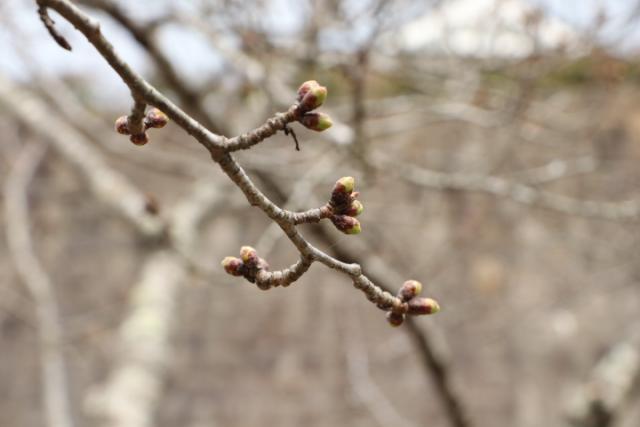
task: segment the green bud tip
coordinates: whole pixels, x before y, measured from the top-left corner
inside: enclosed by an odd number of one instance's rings
[[[128,120],[127,116],[120,116],[115,122],[115,130],[120,134],[127,135],[131,134],[128,128]]]
[[[361,226],[358,220],[352,217],[345,215],[333,215],[330,219],[336,228],[342,232],[346,234],[359,234],[361,231]]]
[[[161,128],[165,126],[168,122],[168,118],[165,113],[156,108],[152,108],[154,109],[149,110],[146,115],[144,121],[146,128]]]
[[[146,132],[143,132],[143,133],[135,135],[131,135],[130,137],[130,141],[136,145],[141,146],[146,144],[149,142],[149,138]]]
[[[359,221],[355,220],[355,223],[349,229],[345,230],[345,233],[348,234],[352,235],[359,234],[361,231],[361,226]]]
[[[297,96],[297,101],[300,102],[309,91],[311,88],[318,87],[320,86],[318,82],[315,80],[311,80],[304,82],[299,88],[297,92],[298,98]]]
[[[299,103],[300,108],[304,111],[310,111],[315,109],[321,106],[325,102],[328,92],[326,87],[317,85],[318,86],[310,86],[308,90],[300,100]]]
[[[242,275],[242,268],[243,264],[241,259],[234,257],[228,257],[223,258],[221,264],[227,273],[236,276]]]
[[[386,316],[386,318],[389,324],[394,327],[397,327],[403,324],[404,320],[404,315],[399,313],[392,312],[388,312]]]
[[[344,193],[348,193],[348,194],[353,192],[355,184],[355,179],[350,176],[346,176],[348,177],[343,177],[339,179],[336,183],[334,187],[334,191],[342,192]]]
[[[402,286],[399,292],[398,296],[402,298],[404,301],[408,301],[420,294],[422,291],[422,284],[415,280],[407,280]]]
[[[331,127],[332,125],[332,121],[330,117],[326,114],[322,113],[305,113],[300,120],[299,120],[301,124],[309,129],[319,132],[321,132]]]
[[[253,262],[257,263],[258,261],[257,251],[252,247],[248,246],[243,246],[240,250],[240,254],[241,258],[244,263],[249,263]]]
[[[408,301],[409,310],[409,314],[416,315],[425,315],[434,314],[440,311],[440,307],[438,303],[434,300],[430,298],[415,297]]]
[[[352,201],[352,202],[350,206],[345,212],[346,215],[354,217],[359,215],[363,212],[364,208],[362,203],[357,200]]]

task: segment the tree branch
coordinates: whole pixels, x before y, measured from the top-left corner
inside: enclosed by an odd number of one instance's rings
[[[378,167],[395,174],[410,183],[439,190],[454,190],[486,193],[499,197],[504,197],[525,205],[538,206],[563,213],[573,215],[614,221],[625,220],[637,220],[640,216],[640,200],[629,200],[621,202],[613,202],[586,200],[582,200],[538,189],[529,185],[523,184],[498,177],[483,175],[439,172],[422,168],[409,164],[403,164],[401,173],[395,163],[388,161],[382,153],[376,153],[372,156],[374,164]]]
[[[114,48],[102,34],[99,25],[68,0],[39,0],[41,5],[54,9],[83,33],[129,88],[135,102],[133,116],[140,112],[143,102],[159,108],[210,151],[212,158],[243,193],[250,204],[258,207],[281,228],[300,253],[301,261],[288,271],[280,273],[279,278],[284,283],[297,279],[312,262],[316,261],[350,276],[355,287],[363,291],[369,300],[388,313],[389,323],[399,325],[407,314],[430,314],[439,310],[439,306],[432,300],[417,297],[418,290],[409,296],[394,296],[375,285],[363,274],[358,264],[347,264],[335,259],[311,245],[296,229],[295,216],[277,206],[258,189],[229,152],[239,149],[248,148],[267,138],[293,120],[298,120],[305,126],[320,132],[332,125],[330,119],[322,113],[309,113],[324,103],[327,90],[314,81],[305,82],[298,91],[298,102],[285,113],[277,116],[255,130],[230,141],[208,130],[161,94],[130,67],[116,52]],[[362,206],[355,204],[357,193],[353,193],[353,177],[348,189],[343,185],[342,193],[334,188],[330,205],[335,214],[330,217],[336,227],[347,234],[360,233],[360,223],[353,218],[361,211]],[[263,284],[272,283],[274,276],[267,276],[260,264],[243,259],[244,276],[255,281],[259,275],[263,277]]]
[[[43,158],[46,146],[31,144],[25,147],[13,167],[6,182],[4,193],[5,199],[6,230],[10,254],[19,276],[34,299],[41,348],[40,361],[42,371],[43,393],[47,425],[51,427],[73,427],[74,424],[70,404],[70,392],[62,347],[63,331],[57,302],[55,297],[53,284],[36,257],[31,238],[29,209],[27,197],[28,188]]]

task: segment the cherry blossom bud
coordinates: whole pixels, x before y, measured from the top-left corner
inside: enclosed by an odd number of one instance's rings
[[[168,122],[168,118],[165,113],[156,108],[153,108],[147,112],[144,121],[146,128],[161,128],[165,126]]]
[[[362,203],[358,200],[354,200],[349,207],[344,212],[344,214],[350,216],[354,217],[360,215],[363,211],[364,208]]]
[[[127,135],[131,134],[128,128],[128,120],[127,116],[120,116],[115,122],[115,130],[120,134]]]
[[[429,298],[415,297],[408,301],[409,310],[408,313],[414,315],[425,315],[437,313],[440,309],[439,304],[434,300]]]
[[[332,121],[330,117],[326,114],[322,113],[305,113],[299,121],[304,126],[309,129],[319,132],[321,132],[331,127],[332,125]]]
[[[297,92],[297,100],[299,103],[310,90],[312,88],[316,88],[320,86],[318,82],[315,80],[310,80],[305,82],[299,87],[299,88]]]
[[[353,177],[347,176],[348,177],[343,177],[338,180],[334,186],[333,193],[337,193],[350,194],[354,191],[355,180]]]
[[[386,316],[386,318],[390,325],[394,327],[397,327],[403,324],[404,320],[404,315],[399,313],[393,312],[388,312]]]
[[[407,280],[403,285],[399,291],[397,295],[405,301],[408,301],[420,294],[422,290],[422,285],[420,282],[413,280]]]
[[[229,256],[224,258],[221,264],[227,273],[234,276],[242,276],[244,272],[244,266],[242,260],[238,258]]]
[[[248,266],[256,267],[259,265],[260,259],[257,254],[257,251],[253,248],[249,246],[243,246],[240,251],[240,255],[243,262]]]
[[[150,141],[146,132],[143,132],[143,133],[135,135],[131,135],[130,137],[130,141],[136,145],[141,146],[146,144]]]
[[[332,215],[331,220],[337,229],[346,234],[359,234],[361,231],[361,227],[360,222],[356,219],[350,216],[344,215]]]
[[[327,95],[327,88],[323,86],[318,85],[316,81],[316,85],[311,84],[301,90],[306,93],[302,97],[299,101],[299,106],[301,110],[305,112],[313,110],[319,107],[323,104],[326,99]]]

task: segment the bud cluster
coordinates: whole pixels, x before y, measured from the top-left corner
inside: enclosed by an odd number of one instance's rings
[[[117,119],[115,123],[115,130],[119,133],[125,135],[130,135],[130,141],[136,145],[145,145],[150,141],[146,131],[151,128],[163,128],[168,122],[168,117],[163,112],[156,108],[151,108],[146,114],[143,120],[144,132],[137,134],[131,134],[129,127],[129,120],[128,116],[122,116]]]
[[[327,95],[327,88],[320,85],[316,80],[311,80],[303,83],[299,88],[297,94],[299,121],[302,125],[309,129],[320,132],[325,130],[332,126],[331,118],[327,114],[311,111],[320,107],[326,99]]]
[[[249,246],[243,246],[240,251],[240,258],[233,257],[229,256],[224,258],[221,264],[227,273],[234,276],[242,276],[254,284],[257,274],[259,270],[269,271],[269,264],[263,259],[259,257],[256,250]]]
[[[398,292],[397,297],[407,304],[407,310],[406,314],[413,315],[427,315],[437,313],[440,309],[439,305],[434,299],[421,297],[419,295],[422,291],[422,284],[415,280],[407,280],[403,285]],[[393,326],[399,326],[404,322],[405,314],[392,311],[387,313],[387,321]]]
[[[360,194],[354,190],[355,181],[353,177],[343,177],[337,181],[333,188],[330,200],[328,205],[330,209],[331,213],[330,219],[336,228],[346,234],[357,234],[361,232],[361,227],[360,223],[355,217],[361,214],[364,208],[362,203],[357,198]]]

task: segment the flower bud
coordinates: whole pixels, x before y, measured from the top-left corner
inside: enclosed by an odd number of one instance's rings
[[[408,306],[409,308],[408,313],[414,315],[423,315],[434,314],[440,311],[440,307],[438,303],[434,300],[429,298],[415,297],[408,301]]]
[[[168,118],[165,113],[156,108],[153,108],[147,112],[145,117],[144,122],[146,128],[161,128],[165,126],[168,122]]]
[[[331,127],[332,125],[332,121],[330,117],[326,114],[322,113],[305,113],[299,121],[304,126],[309,129],[319,132],[321,132]]]
[[[249,246],[243,246],[240,250],[240,255],[243,262],[249,266],[256,267],[259,265],[260,258],[259,258],[255,249]]]
[[[146,144],[150,141],[146,132],[143,132],[143,133],[135,135],[131,135],[130,137],[130,141],[136,145],[141,146]]]
[[[390,325],[394,327],[397,327],[401,325],[404,321],[404,315],[399,313],[393,312],[387,312],[386,318]]]
[[[320,86],[318,82],[315,80],[310,80],[305,82],[299,87],[299,88],[297,92],[297,100],[299,103],[310,90],[312,88],[316,88]]]
[[[344,212],[344,214],[353,217],[360,215],[363,211],[364,208],[362,203],[361,202],[357,200],[353,200],[350,206]]]
[[[128,128],[128,120],[127,116],[120,116],[115,122],[115,130],[120,134],[127,135],[131,134]]]
[[[359,234],[361,231],[361,227],[360,222],[356,219],[350,216],[344,215],[333,215],[331,218],[332,223],[334,224],[337,229],[346,234]]]
[[[318,85],[316,81],[316,85],[311,84],[307,86],[308,88],[303,89],[304,95],[300,98],[299,102],[299,106],[301,110],[305,112],[313,110],[319,107],[323,104],[326,99],[327,95],[327,88],[323,86]]]
[[[242,260],[238,258],[229,256],[224,258],[221,264],[227,273],[234,276],[239,276],[243,275],[244,271],[244,266]]]
[[[349,176],[347,177],[343,177],[338,180],[334,186],[333,193],[337,193],[350,194],[354,191],[355,179]]]
[[[422,290],[422,285],[420,282],[413,280],[408,280],[403,284],[398,293],[398,296],[404,300],[404,301],[408,301],[420,294]]]

